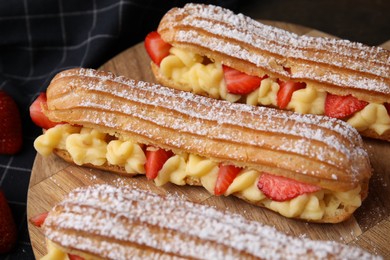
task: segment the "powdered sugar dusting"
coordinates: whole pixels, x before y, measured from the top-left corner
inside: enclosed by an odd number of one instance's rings
[[[361,138],[356,130],[343,121],[311,115],[302,115],[290,112],[284,112],[264,107],[258,107],[217,100],[171,89],[161,86],[114,76],[113,74],[100,72],[90,69],[79,69],[61,72],[56,78],[68,78],[70,89],[60,89],[67,92],[69,100],[80,100],[77,106],[97,110],[90,111],[87,119],[96,124],[101,124],[114,129],[123,129],[150,138],[158,132],[159,128],[147,129],[137,126],[118,125],[117,120],[109,112],[114,111],[149,122],[161,127],[174,129],[178,133],[171,138],[173,147],[180,147],[184,138],[180,133],[189,133],[215,140],[225,140],[245,145],[261,147],[275,151],[284,152],[307,156],[330,165],[338,166],[347,164],[352,166],[351,170],[347,167],[353,180],[359,179],[362,174],[362,164],[367,163],[367,154],[363,147]],[[271,138],[259,138],[251,131],[272,132],[276,135],[271,143]],[[146,109],[148,106],[166,108],[168,112],[161,114],[153,113],[154,108]],[[199,149],[205,143],[201,140],[194,138],[193,142]],[[109,96],[102,100],[99,93],[109,93]],[[335,151],[342,155],[335,159],[331,157]],[[205,121],[214,122],[210,128],[205,125]],[[196,118],[188,125],[187,117]],[[321,148],[319,143],[326,144],[326,149]],[[83,93],[79,95],[80,90],[88,91],[88,94]],[[303,164],[301,172],[306,173]],[[278,139],[278,134],[286,137]],[[234,126],[226,129],[226,125]]]
[[[338,86],[350,87],[390,94],[389,80],[390,70],[390,52],[380,47],[371,47],[358,43],[343,40],[306,36],[302,36],[263,24],[241,14],[235,14],[229,10],[210,5],[187,4],[184,8],[172,10],[168,17],[160,25],[159,30],[170,30],[175,32],[175,41],[182,43],[196,44],[212,51],[219,52],[251,63],[258,66],[294,79],[312,79]],[[295,68],[291,75],[281,68],[289,59],[297,60],[294,64]],[[263,55],[257,51],[263,51],[281,56],[278,69],[269,65],[275,62],[275,57]],[[339,72],[340,68],[358,72],[349,74],[345,77]],[[318,67],[322,65],[326,66],[326,70]],[[306,65],[315,62],[317,66]],[[252,46],[250,51],[246,46]],[[332,65],[336,69],[330,69]]]
[[[332,257],[336,259],[371,259],[375,257],[360,249],[333,242],[321,241],[315,241],[302,237],[291,237],[277,231],[273,228],[253,221],[249,221],[241,216],[225,213],[208,206],[193,203],[174,196],[164,197],[129,187],[117,187],[106,185],[97,185],[85,188],[79,188],[70,193],[68,197],[53,210],[55,213],[49,215],[44,224],[45,234],[49,239],[56,242],[65,247],[71,246],[79,250],[85,250],[101,256],[117,259],[127,259],[135,256],[130,246],[122,242],[128,242],[147,248],[156,248],[154,258],[161,257],[162,253],[174,254],[183,257],[191,257],[203,259],[230,259],[257,258],[268,259],[301,258],[320,259]],[[105,241],[97,241],[91,238],[91,234],[105,237]],[[84,232],[78,234],[72,231]]]

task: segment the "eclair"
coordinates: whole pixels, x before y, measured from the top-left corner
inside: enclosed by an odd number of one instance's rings
[[[44,115],[51,121],[61,123],[49,129],[35,140],[34,146],[39,153],[45,156],[53,152],[69,162],[84,166],[93,167],[130,176],[142,174],[160,186],[169,182],[178,185],[201,185],[214,195],[234,195],[250,203],[267,208],[284,216],[308,221],[336,223],[347,219],[361,204],[367,194],[371,168],[368,156],[359,133],[348,124],[340,120],[312,115],[303,115],[287,111],[228,102],[141,81],[134,80],[97,70],[77,68],[61,72],[54,77],[47,89],[47,101],[41,103]]]
[[[181,8],[174,8],[167,12],[160,22],[156,32],[151,32],[145,39],[146,50],[151,58],[151,67],[157,81],[166,86],[215,98],[261,106],[267,106],[297,112],[303,114],[313,114],[324,115],[344,120],[354,127],[364,136],[390,141],[390,51],[379,47],[371,47],[358,43],[344,40],[296,35],[290,32],[263,24],[241,14],[235,14],[231,11],[217,6],[197,4],[188,4]]]
[[[239,215],[221,211],[209,206],[193,203],[174,195],[163,196],[130,187],[117,187],[104,184],[75,189],[50,211],[42,226],[47,243],[48,253],[41,259],[66,259],[67,255],[71,259],[381,259],[381,257],[370,254],[362,249],[331,241],[312,240],[308,238],[288,236],[272,227],[264,225],[254,221],[250,221]]]

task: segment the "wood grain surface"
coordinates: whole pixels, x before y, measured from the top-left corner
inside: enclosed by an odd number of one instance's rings
[[[203,187],[177,186],[170,184],[161,187],[157,187],[143,176],[139,176],[131,178],[120,176],[106,172],[71,165],[54,156],[44,157],[37,155],[32,171],[28,195],[27,214],[28,218],[42,212],[48,211],[65,196],[68,192],[77,187],[100,183],[110,183],[116,185],[130,185],[142,189],[152,190],[159,194],[174,193],[180,194],[189,200],[214,206],[221,209],[244,215],[246,218],[258,221],[268,225],[274,226],[279,230],[294,236],[305,236],[313,239],[332,240],[361,247],[372,253],[381,255],[390,259],[390,243],[389,239],[390,227],[390,143],[365,139],[365,144],[369,152],[374,172],[370,185],[369,195],[362,205],[349,220],[338,224],[316,224],[284,218],[268,210],[250,205],[233,197],[219,197],[211,196]],[[143,47],[143,42],[121,53],[104,64],[101,69],[132,78],[151,82],[155,81],[149,67],[150,60]],[[37,259],[46,254],[45,240],[41,229],[29,224],[29,231],[32,246]],[[319,31],[296,25],[270,21],[263,22],[300,34],[332,37]],[[390,49],[390,40],[381,46]]]

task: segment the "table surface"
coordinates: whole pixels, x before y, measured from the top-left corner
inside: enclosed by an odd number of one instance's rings
[[[364,43],[370,45],[378,45],[390,39],[390,1],[342,0],[333,1],[325,0],[312,1],[300,0],[293,1],[279,0],[265,0],[259,1],[255,0],[247,1],[240,1],[240,5],[235,9],[235,12],[241,12],[254,18],[284,21],[308,26],[328,33],[343,38]],[[17,246],[14,251],[7,255],[0,255],[0,259],[32,259],[33,255],[29,237],[26,216],[27,193],[30,180],[30,175],[36,153],[32,146],[33,138],[39,132],[28,132],[25,136],[23,149],[17,156],[4,156],[0,155],[0,187],[4,189],[9,201],[19,232],[19,238]]]

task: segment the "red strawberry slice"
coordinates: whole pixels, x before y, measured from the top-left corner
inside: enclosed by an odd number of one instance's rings
[[[290,200],[300,195],[307,193],[311,193],[320,190],[321,188],[317,186],[299,182],[295,180],[280,176],[273,175],[265,173],[263,173],[260,177],[257,185],[260,190],[264,193],[264,195],[273,200],[282,202],[285,201]]]
[[[223,69],[225,82],[227,87],[227,91],[232,94],[237,94],[241,95],[248,94],[260,87],[260,85],[262,78],[260,77],[248,75],[235,69],[231,68],[227,66],[223,65]]]
[[[5,253],[11,250],[15,244],[16,243],[17,235],[17,231],[11,210],[5,197],[3,192],[1,190],[0,192],[0,254]]]
[[[41,227],[43,224],[48,215],[48,212],[45,212],[41,213],[30,218],[29,220],[33,225],[37,227]]]
[[[43,112],[42,109],[41,105],[46,105],[47,101],[46,93],[45,92],[41,92],[39,96],[37,98],[31,105],[29,110],[30,112],[30,116],[33,122],[38,126],[45,129],[49,129],[61,123],[59,123],[53,122],[49,120]]]
[[[22,129],[21,120],[18,108],[14,100],[8,95],[4,91],[0,91],[0,145],[0,154],[14,154],[18,152],[21,148],[22,144]]]
[[[224,165],[220,164],[219,166],[219,170],[215,188],[214,189],[214,194],[216,195],[220,195],[224,194],[233,181],[241,170],[241,168],[233,166],[234,165]]]
[[[68,256],[69,260],[84,260],[84,258],[80,256],[72,254],[69,254],[68,252]]]
[[[306,84],[305,83],[290,81],[284,81],[278,80],[279,86],[280,86],[279,90],[277,94],[277,104],[280,109],[285,109],[290,101],[291,101],[292,95],[294,91],[305,88]]]
[[[336,118],[344,118],[349,116],[352,114],[361,110],[366,106],[368,105],[368,102],[363,101],[359,100],[351,95],[343,96],[334,95],[329,93],[328,92],[325,102],[325,115]]]
[[[385,109],[386,107],[387,112],[389,115],[390,117],[390,103],[384,103]]]
[[[146,162],[145,167],[146,177],[149,179],[154,179],[157,177],[158,173],[162,168],[165,162],[173,155],[173,151],[167,151],[163,149],[151,147],[146,148]]]
[[[153,31],[148,34],[145,39],[144,44],[146,50],[153,62],[159,66],[161,62],[165,57],[169,55],[169,51],[172,46],[169,44],[163,41],[160,35],[155,31]]]

